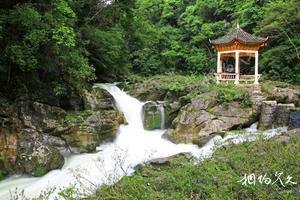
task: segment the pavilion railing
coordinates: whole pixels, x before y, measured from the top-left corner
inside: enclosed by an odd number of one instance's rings
[[[254,81],[255,79],[255,75],[240,75],[240,81],[244,81],[242,80],[247,81]],[[258,81],[262,75],[260,74],[258,74]]]
[[[255,75],[241,75],[237,73],[215,73],[216,79],[217,77],[217,82],[222,82],[235,81],[235,83],[244,82],[242,83],[247,84],[255,82]],[[258,74],[258,80],[260,79],[262,75],[260,74]]]
[[[219,81],[236,80],[235,79],[238,74],[234,73],[216,73],[215,75]]]

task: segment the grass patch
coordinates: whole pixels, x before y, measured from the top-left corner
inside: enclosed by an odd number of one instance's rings
[[[262,80],[261,87],[261,91],[266,94],[268,95],[273,94],[274,90],[277,88],[288,88],[298,90],[300,91],[300,85],[292,85],[284,82],[276,81],[264,80],[263,82]]]
[[[239,102],[245,107],[251,107],[252,103],[251,101],[249,92],[245,89],[241,87],[237,86],[233,84],[225,84],[227,85],[222,84],[216,85],[218,84],[210,84],[205,87],[200,88],[189,93],[188,96],[191,99],[195,97],[200,94],[208,92],[215,92],[219,93],[217,99],[218,103],[223,104],[227,107],[230,102],[235,101]]]
[[[261,140],[254,142],[247,142],[242,144],[229,146],[218,149],[212,158],[205,161],[201,165],[196,165],[181,156],[171,160],[169,164],[153,166],[154,165],[147,165],[136,172],[130,177],[125,177],[119,182],[112,186],[104,186],[97,191],[96,195],[86,200],[125,199],[136,200],[141,199],[145,200],[162,199],[211,199],[215,200],[224,199],[248,199],[291,200],[300,198],[300,169],[299,165],[300,161],[300,135],[291,137],[290,141],[286,144],[280,144],[276,138],[266,141]],[[275,172],[283,172],[282,179],[285,182],[288,175],[293,177],[292,181],[297,182],[297,185],[287,184],[283,187],[279,182],[267,185],[258,183],[245,186],[238,182],[244,175],[254,173],[257,177],[260,175],[265,175],[276,181]]]

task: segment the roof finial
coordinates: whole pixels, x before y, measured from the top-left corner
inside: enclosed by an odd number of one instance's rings
[[[239,29],[240,28],[239,19],[237,23],[237,28]]]

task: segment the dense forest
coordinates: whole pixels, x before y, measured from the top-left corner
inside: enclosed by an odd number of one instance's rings
[[[234,28],[238,22],[244,30],[255,35],[269,36],[268,45],[261,54],[260,63],[260,71],[269,79],[280,80],[300,85],[300,0],[222,0],[218,1],[188,0],[63,0],[1,0],[0,5],[0,80],[2,93],[15,97],[25,94],[34,94],[45,89],[48,95],[60,96],[71,90],[80,91],[85,85],[96,81],[103,82],[125,80],[133,74],[137,74],[145,76],[157,74],[173,73],[194,74],[207,74],[216,64],[216,56],[210,45],[209,40],[219,37]]]

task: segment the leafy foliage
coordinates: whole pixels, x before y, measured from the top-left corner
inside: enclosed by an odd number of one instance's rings
[[[94,81],[119,81],[127,78],[131,72],[145,76],[160,74],[171,74],[175,73],[190,74],[206,74],[215,69],[216,61],[216,53],[211,48],[209,39],[218,38],[234,28],[238,21],[243,29],[255,35],[269,36],[268,44],[261,54],[260,63],[260,69],[267,78],[299,84],[300,76],[300,40],[299,34],[300,26],[299,1],[295,0],[255,1],[213,1],[193,0],[189,1],[171,0],[117,0],[113,1],[103,0],[59,0],[13,1],[3,0],[0,4],[0,75],[1,90],[16,96],[20,94],[32,94],[43,89],[51,95],[62,95],[70,90],[80,91],[85,85]]]

